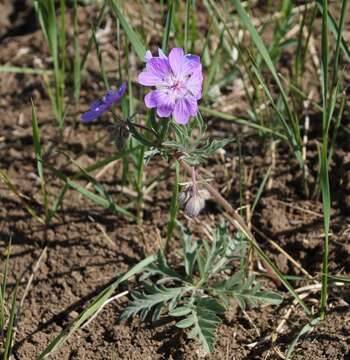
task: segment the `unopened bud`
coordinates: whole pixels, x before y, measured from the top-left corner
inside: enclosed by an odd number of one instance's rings
[[[122,151],[124,148],[127,140],[129,136],[129,132],[127,127],[125,123],[124,122],[120,122],[114,129],[112,136],[114,137],[114,141],[117,149],[118,151]]]
[[[196,218],[204,207],[205,206],[205,202],[210,196],[208,190],[199,190],[194,188],[193,185],[187,185],[179,195],[179,200],[180,206],[184,208],[185,213],[192,218]]]

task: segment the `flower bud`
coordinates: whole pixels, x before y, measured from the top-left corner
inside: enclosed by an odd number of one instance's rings
[[[179,195],[179,200],[180,206],[184,208],[185,213],[192,218],[196,218],[204,207],[205,206],[205,202],[210,196],[208,190],[199,190],[192,185],[187,185],[184,189]]]
[[[116,146],[118,151],[122,151],[124,149],[127,138],[128,140],[129,135],[129,131],[126,125],[124,122],[119,125],[118,126],[115,131],[115,146]]]

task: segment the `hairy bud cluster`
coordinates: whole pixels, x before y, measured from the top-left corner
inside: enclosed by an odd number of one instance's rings
[[[204,189],[198,190],[197,186],[193,186],[192,184],[184,187],[184,189],[180,192],[179,197],[179,202],[181,207],[184,208],[185,213],[192,218],[196,218],[204,207],[205,205],[205,201],[211,197],[208,191]]]

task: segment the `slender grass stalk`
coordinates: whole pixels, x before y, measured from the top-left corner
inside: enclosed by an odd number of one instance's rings
[[[52,57],[54,77],[54,90],[49,91],[54,113],[59,125],[60,129],[63,130],[64,114],[64,88],[66,52],[65,47],[65,1],[61,0],[60,3],[62,13],[61,14],[61,30],[58,25],[56,17],[55,0],[35,0],[34,4],[41,28],[46,40]]]
[[[184,50],[186,54],[188,50],[189,25],[190,19],[190,13],[192,0],[186,0],[185,16],[185,20],[184,37]]]
[[[320,304],[320,315],[321,319],[325,319],[328,294],[328,273],[329,241],[330,219],[331,201],[329,179],[329,131],[339,89],[338,70],[338,64],[340,52],[340,46],[347,2],[347,0],[343,0],[340,19],[340,23],[338,27],[336,48],[333,69],[337,73],[333,73],[332,81],[329,85],[329,76],[328,72],[329,58],[329,48],[328,31],[329,27],[328,0],[323,0],[322,7],[322,56],[321,60],[322,100],[323,109],[322,118],[322,143],[321,154],[320,177],[323,207],[324,227],[323,255],[322,270],[322,284]],[[328,88],[331,84],[331,89]]]
[[[162,48],[163,52],[167,53],[167,49],[170,33],[172,27],[173,21],[173,11],[174,3],[175,2],[171,1],[169,6],[167,15],[166,20],[164,32],[163,31]]]
[[[16,300],[18,284],[17,283],[14,291],[13,291],[9,321],[7,326],[6,337],[4,347],[3,360],[10,360],[14,334],[14,327],[16,316],[17,308],[16,304]]]
[[[20,67],[3,65],[1,66],[0,67],[0,73],[2,72],[11,73],[30,74],[47,75],[51,73],[51,71],[50,70],[40,69],[25,67]]]
[[[77,105],[79,103],[81,84],[81,66],[82,62],[81,59],[79,42],[78,35],[78,0],[73,0],[73,15],[72,13],[73,21],[73,39],[74,57],[73,70],[74,92],[74,98]]]
[[[102,54],[100,50],[99,43],[96,37],[96,33],[94,32],[93,32],[93,40],[95,45],[96,51],[97,56],[101,72],[101,74],[106,90],[109,90],[110,86],[109,85],[108,77],[105,69],[102,57]]]
[[[0,181],[15,195],[27,212],[42,224],[44,224],[45,220],[40,217],[36,212],[33,207],[30,206],[24,198],[23,196],[17,188],[13,183],[10,178],[4,170],[0,169]]]
[[[342,0],[342,4],[340,17],[338,29],[338,33],[336,41],[336,46],[333,64],[333,69],[332,86],[334,87],[335,85],[338,81],[338,69],[342,39],[342,33],[344,28],[346,13],[347,8],[348,0]]]
[[[92,32],[87,45],[81,61],[81,71],[84,67],[88,56],[94,43],[94,35],[102,23],[106,14],[106,12],[107,4],[108,0],[105,0],[99,12],[96,23],[93,27]]]
[[[140,38],[139,34],[130,26],[128,21],[124,15],[121,10],[121,6],[117,0],[109,0],[110,5],[112,10],[120,22],[120,24],[124,30],[126,35],[133,47],[136,53],[141,61],[145,61],[145,57],[146,49],[143,43]]]
[[[302,154],[302,140],[298,120],[295,114],[292,110],[290,106],[286,91],[282,85],[279,76],[268,51],[258,32],[252,22],[249,16],[239,0],[230,0],[234,6],[243,24],[249,32],[254,43],[266,65],[273,77],[278,89],[286,115],[286,119],[280,108],[276,105],[274,105],[274,101],[272,95],[269,90],[257,65],[253,63],[255,59],[251,58],[253,65],[253,70],[265,93],[268,97],[284,129],[289,142],[293,149],[296,157],[303,172],[304,183],[305,192],[308,192],[306,179],[307,173]]]
[[[46,184],[44,175],[43,160],[41,146],[40,136],[40,132],[38,122],[36,109],[33,101],[31,101],[32,109],[32,130],[34,146],[34,150],[37,168],[38,173],[40,181],[42,197],[43,198],[44,210],[45,225],[47,226],[48,224],[47,220],[49,215],[48,204],[48,198],[46,188]]]
[[[9,265],[9,261],[11,250],[11,237],[8,245],[6,253],[6,258],[4,264],[4,268],[1,275],[2,275],[2,282],[0,288],[0,336],[2,337],[4,336],[5,318],[6,313],[5,308],[5,300],[7,284],[8,274]]]

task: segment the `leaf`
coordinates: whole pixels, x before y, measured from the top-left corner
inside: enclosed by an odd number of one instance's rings
[[[198,253],[198,250],[200,246],[200,242],[198,241],[192,241],[192,236],[186,232],[184,226],[178,221],[177,220],[177,224],[181,232],[180,241],[181,239],[182,248],[184,257],[185,271],[187,276],[191,278],[192,276],[196,258]]]
[[[185,306],[181,306],[176,308],[171,311],[169,311],[169,315],[176,317],[184,316],[189,314],[192,311],[190,307]]]
[[[257,306],[259,303],[266,304],[274,305],[278,305],[282,302],[283,298],[278,294],[274,292],[261,290],[260,284],[256,282],[255,278],[253,276],[246,279],[243,271],[238,272],[228,279],[213,285],[213,287],[217,293],[221,297],[223,294],[226,297],[233,296],[243,311],[245,309],[248,303],[253,306]]]
[[[134,292],[132,294],[133,301],[126,307],[120,318],[124,321],[140,313],[142,319],[144,320],[147,316],[151,314],[155,306],[159,304],[166,305],[166,303],[173,299],[178,297],[184,291],[184,287],[167,288],[163,286],[156,287],[158,286],[148,286],[148,293]]]
[[[195,321],[194,318],[195,317],[191,314],[186,318],[176,323],[176,327],[181,328],[187,328],[193,326]]]
[[[209,353],[213,351],[215,340],[215,332],[218,326],[221,322],[221,319],[215,313],[223,313],[226,309],[214,299],[208,299],[198,298],[192,311],[192,315],[194,320],[194,326],[190,333],[188,334],[188,338],[198,337],[202,344],[203,348],[206,353]]]

